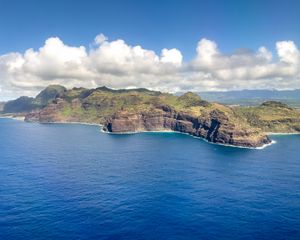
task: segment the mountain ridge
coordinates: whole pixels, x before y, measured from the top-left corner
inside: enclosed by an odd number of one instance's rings
[[[271,142],[266,132],[300,132],[300,112],[282,103],[271,101],[255,107],[232,107],[204,100],[196,93],[188,92],[180,96],[146,89],[110,89],[106,87],[101,87],[93,89],[79,88],[66,89],[62,86],[57,86],[50,85],[34,98],[29,98],[32,104],[22,109],[20,105],[17,113],[24,113],[26,121],[46,123],[51,122],[81,122],[101,124],[104,131],[116,133],[150,131],[176,131],[203,138],[210,142],[243,147],[259,147]],[[4,105],[5,111],[9,110],[9,106],[18,106],[20,99],[8,102],[8,106]]]

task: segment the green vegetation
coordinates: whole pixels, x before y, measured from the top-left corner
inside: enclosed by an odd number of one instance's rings
[[[34,98],[23,96],[15,100],[9,101],[5,103],[1,112],[4,113],[24,113],[29,112],[34,110],[38,110],[46,106],[58,97],[62,96],[67,90],[65,87],[58,85],[50,85],[42,91]]]
[[[272,100],[272,101],[276,101],[281,102],[287,104],[291,107],[296,108],[300,108],[300,89],[296,90],[283,90],[279,91],[275,90],[242,90],[238,91],[214,92],[199,92],[200,96],[204,99],[211,102],[218,102],[222,104],[230,105],[251,106],[258,106],[264,102]]]
[[[39,108],[39,105],[35,104],[34,102],[34,98],[24,96],[12,101],[8,101],[3,107],[3,113],[18,113],[23,112],[23,113],[31,111]]]
[[[300,131],[300,111],[296,109],[291,108],[287,105],[280,102],[272,101],[268,101],[256,107],[239,107],[235,108],[235,112],[241,117],[247,120],[251,126],[260,128],[266,132],[296,132]]]
[[[56,98],[63,95],[67,90],[65,87],[58,85],[51,85],[49,86],[38,94],[35,98],[34,101],[35,104],[41,106],[45,106]]]

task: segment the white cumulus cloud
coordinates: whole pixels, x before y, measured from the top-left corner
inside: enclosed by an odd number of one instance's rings
[[[110,41],[104,34],[100,34],[95,37],[92,47],[88,48],[81,46],[70,46],[64,43],[60,38],[54,37],[47,39],[42,47],[37,50],[29,49],[22,53],[8,53],[0,56],[0,89],[1,99],[8,99],[23,95],[33,95],[43,88],[50,84],[61,84],[67,87],[81,86],[90,88],[104,85],[115,88],[142,87],[165,91],[199,91],[212,90],[274,88],[284,89],[291,88],[300,88],[300,53],[294,41],[280,41],[276,43],[276,51],[273,55],[264,45],[255,51],[240,48],[231,54],[225,54],[220,51],[216,42],[206,39],[202,39],[198,42],[195,58],[188,62],[183,62],[183,54],[176,48],[169,49],[163,48],[159,56],[155,51],[146,49],[141,46],[131,46],[121,39]]]
[[[161,53],[161,62],[168,63],[172,63],[178,66],[181,66],[183,57],[180,51],[174,48],[169,50],[165,48],[164,48]]]

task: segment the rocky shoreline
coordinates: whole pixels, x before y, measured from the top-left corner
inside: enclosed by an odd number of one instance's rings
[[[162,113],[149,113],[129,114],[125,112],[119,112],[109,118],[107,118],[103,125],[104,131],[115,133],[150,131],[173,131],[188,134],[195,137],[203,138],[209,142],[227,145],[231,145],[243,147],[249,147],[253,148],[260,147],[271,142],[267,135],[252,130],[242,129],[237,129],[223,113],[219,111],[212,111],[210,115],[202,118],[198,117],[198,118],[185,114],[175,112],[169,109],[164,109]]]
[[[211,142],[204,138],[191,135],[190,134],[176,131],[169,130],[153,131],[145,131],[127,132],[117,132],[119,133],[113,132],[109,132],[102,129],[104,128],[101,128],[101,132],[108,134],[119,135],[128,135],[132,134],[149,133],[169,133],[182,134],[187,135],[196,139],[202,140],[206,142],[206,143],[213,144],[221,146],[237,148],[252,149],[260,150],[272,145],[276,143],[276,141],[270,139],[270,143],[266,143],[261,146],[255,147],[245,146],[241,146],[228,144],[224,144],[216,142]]]
[[[100,127],[100,131],[104,133],[111,134],[129,134],[150,133],[175,133],[188,135],[192,137],[206,141],[208,143],[224,146],[229,147],[233,147],[251,149],[262,149],[275,143],[274,141],[270,140],[271,141],[263,144],[264,145],[258,146],[250,146],[236,145],[217,142],[210,141],[207,139],[203,137],[198,136],[187,133],[174,130],[163,129],[159,130],[148,130],[144,131],[142,130],[129,132],[131,131],[123,132],[113,132],[107,131],[106,127],[103,126],[105,125],[95,123],[79,122],[70,122],[66,121],[62,122],[52,122],[49,121],[45,122],[39,122],[37,123],[46,124],[75,124],[82,125],[95,126]],[[15,117],[11,115],[2,115],[0,118],[7,118],[21,121],[30,122],[38,122],[36,121],[31,121],[27,119],[26,121],[25,116],[21,117]],[[286,133],[278,133],[281,135],[286,135],[284,134]],[[290,134],[289,132],[285,134]],[[275,132],[274,135],[276,134]],[[298,133],[293,133],[296,134]]]

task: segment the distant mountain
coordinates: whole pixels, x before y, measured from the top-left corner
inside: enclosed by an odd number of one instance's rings
[[[68,90],[64,87],[59,85],[50,85],[38,94],[35,99],[35,103],[41,105],[46,105],[50,102],[57,97],[58,97]]]
[[[0,102],[0,112],[2,112],[5,104],[5,102]]]
[[[300,107],[300,89],[295,90],[249,90],[233,91],[219,92],[215,91],[205,92],[199,92],[199,95],[204,99],[208,101],[219,102],[225,104],[253,105],[258,105],[265,101],[274,100],[281,101],[290,105],[294,107]]]
[[[20,97],[15,100],[13,100],[9,101],[4,104],[3,104],[1,112],[4,113],[15,113],[28,112],[34,110],[40,109],[44,107],[49,103],[62,94],[67,90],[65,87],[58,85],[50,85],[42,91],[34,98],[29,97],[25,96]]]
[[[247,90],[233,91],[219,92],[215,91],[205,92],[200,92],[201,96],[206,96],[213,97],[213,95],[218,95],[215,97],[223,97],[228,99],[245,98],[267,98],[271,99],[275,98],[288,99],[300,99],[300,89],[295,89],[297,90]]]
[[[31,111],[37,108],[38,108],[38,106],[34,104],[34,98],[23,96],[15,100],[9,101],[3,106],[3,113],[15,113],[26,112]]]

